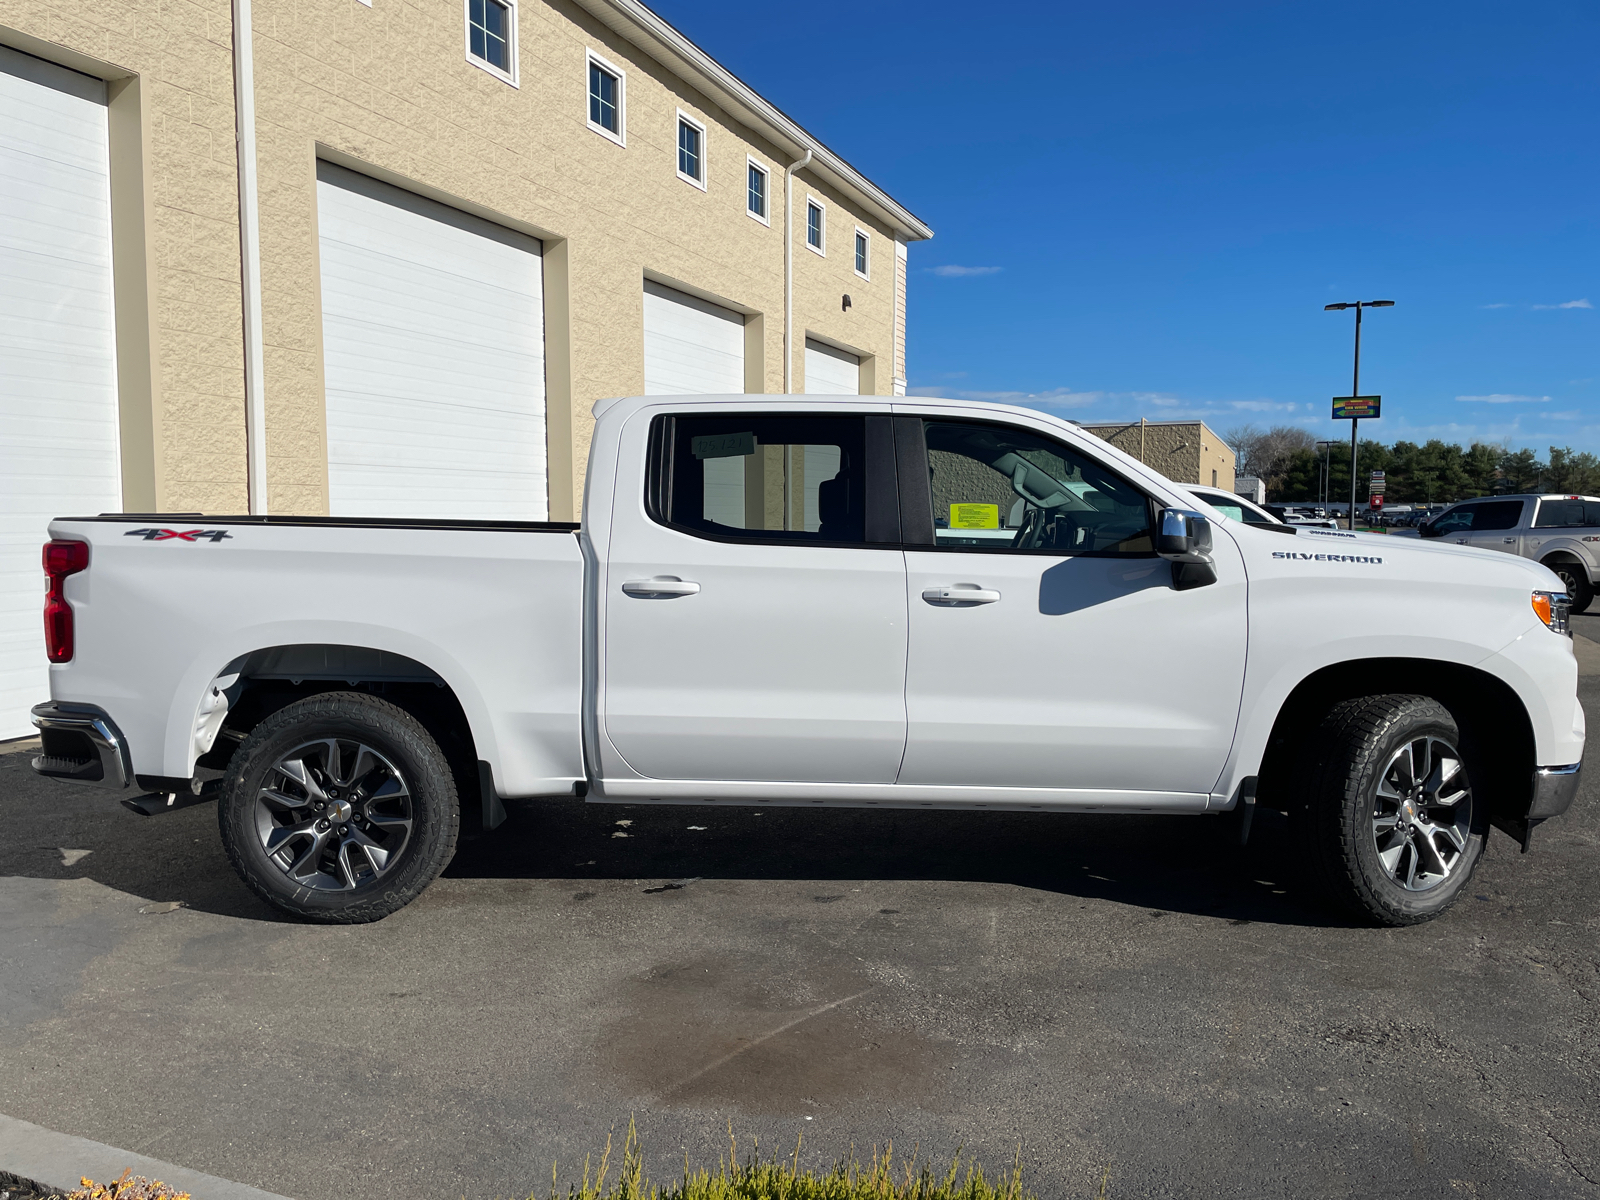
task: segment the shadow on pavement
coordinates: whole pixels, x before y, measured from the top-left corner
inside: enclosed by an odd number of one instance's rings
[[[508,802],[509,820],[486,834],[468,819],[446,878],[456,880],[638,880],[641,893],[663,894],[685,879],[764,880],[935,880],[1003,884],[1165,911],[1205,914],[1242,922],[1324,926],[1344,922],[1294,894],[1293,857],[1281,815],[1260,812],[1248,849],[1231,841],[1231,822],[1215,817],[1069,815],[1065,814],[590,804],[560,799]],[[24,754],[0,755],[0,874],[40,878],[86,878],[154,902],[178,901],[194,909],[251,920],[281,920],[238,882],[220,846],[212,804],[150,818],[129,813],[108,795],[35,777]]]

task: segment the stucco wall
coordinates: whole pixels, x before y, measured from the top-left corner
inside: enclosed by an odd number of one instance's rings
[[[568,0],[520,4],[517,87],[467,62],[460,0],[326,0],[253,0],[269,506],[275,513],[328,511],[315,166],[320,156],[544,239],[552,517],[571,516],[579,501],[595,400],[643,391],[642,284],[647,275],[747,313],[747,388],[776,393],[783,387],[783,169],[789,156]],[[157,414],[149,458],[156,506],[171,509],[244,511],[247,497],[230,3],[224,0],[106,0],[75,8],[58,0],[0,0],[0,40],[101,76],[137,75],[146,132],[141,152],[151,198],[146,237],[152,284],[150,323],[158,360],[149,388]],[[804,389],[804,337],[809,333],[863,354],[863,390],[890,392],[895,321],[894,231],[868,219],[820,180],[802,172],[795,193],[793,387]],[[587,128],[587,50],[593,50],[626,73],[626,148]],[[705,123],[706,190],[675,175],[678,108]],[[769,225],[746,215],[746,154],[753,154],[770,171]],[[805,193],[823,199],[829,215],[826,259],[804,248]],[[858,223],[871,232],[871,281],[853,271],[853,234]]]
[[[136,314],[118,280],[118,353],[124,361],[144,349],[143,379],[118,378],[125,425],[139,420],[154,429],[134,456],[124,438],[124,473],[134,484],[130,497],[167,510],[245,511],[246,503],[243,366],[230,7],[228,0],[173,0],[141,4],[102,0],[87,5],[56,0],[0,0],[0,42],[113,82],[114,104],[134,107],[112,123],[114,237],[120,240],[144,234],[137,265],[148,278],[148,314]],[[146,201],[133,229],[117,218]],[[114,85],[129,76],[138,76],[138,87],[127,92]],[[145,315],[144,347],[129,345]],[[129,267],[123,247],[114,262],[119,274]],[[117,160],[133,163],[132,171],[118,176]]]
[[[1216,485],[1231,492],[1233,488],[1235,461],[1233,453],[1217,435],[1201,422],[1161,422],[1157,423],[1116,425],[1084,425],[1084,429],[1177,482],[1211,486],[1213,470],[1217,474]]]

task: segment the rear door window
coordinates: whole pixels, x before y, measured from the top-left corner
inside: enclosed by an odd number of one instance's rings
[[[661,418],[657,426],[651,492],[652,516],[664,523],[688,532],[723,540],[844,544],[866,543],[868,527],[882,521],[868,521],[869,486],[877,509],[884,507],[875,497],[880,488],[892,506],[894,479],[870,479],[867,458],[867,416],[713,414]],[[874,542],[896,540],[875,532]],[[887,416],[882,416],[884,441],[887,446]]]
[[[1449,510],[1434,522],[1432,530],[1438,536],[1459,533],[1502,530],[1515,528],[1521,517],[1523,501],[1488,501],[1461,505]]]

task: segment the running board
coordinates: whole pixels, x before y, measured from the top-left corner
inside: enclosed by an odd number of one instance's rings
[[[207,781],[198,792],[158,792],[120,801],[124,807],[137,814],[148,817],[176,811],[216,800],[221,791],[221,779]]]

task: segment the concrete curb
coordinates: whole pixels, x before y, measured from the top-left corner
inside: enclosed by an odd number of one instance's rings
[[[282,1197],[252,1187],[78,1137],[70,1136],[0,1114],[0,1179],[8,1176],[64,1194],[80,1187],[80,1177],[87,1176],[102,1184],[111,1182],[131,1167],[133,1174],[164,1182],[179,1191],[191,1192],[195,1200],[286,1200]]]

